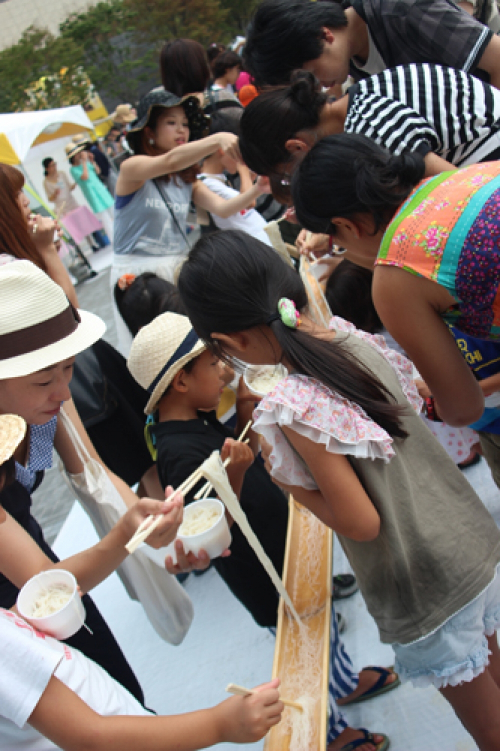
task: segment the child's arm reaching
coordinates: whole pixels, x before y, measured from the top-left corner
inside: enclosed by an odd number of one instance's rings
[[[97,714],[69,688],[56,678],[52,676],[28,723],[64,751],[84,751],[91,748],[95,751],[134,751],[139,748],[143,751],[193,751],[223,742],[252,743],[263,737],[269,729],[280,721],[283,708],[278,692],[279,678],[259,687],[256,693],[245,697],[235,696],[212,708],[175,716],[163,717],[118,716],[108,717]]]
[[[305,506],[325,524],[340,534],[358,542],[375,540],[380,530],[380,517],[371,500],[365,491],[345,456],[328,452],[324,446],[313,442],[289,428],[281,426],[283,431],[290,443],[307,465],[320,490],[307,490],[300,486],[285,486],[281,483],[277,483],[293,495],[295,499]],[[267,461],[272,447],[261,438],[263,458]]]
[[[227,218],[240,211],[249,207],[256,198],[263,193],[270,192],[269,184],[267,178],[259,177],[252,187],[247,191],[227,200],[217,195],[199,180],[193,187],[193,200],[196,206],[199,206],[209,212],[223,218]]]
[[[230,484],[236,496],[239,498],[241,491],[246,471],[253,463],[255,458],[252,449],[246,444],[227,437],[221,450],[221,458],[223,462],[228,458],[231,460],[226,470]]]
[[[237,162],[237,169],[240,180],[240,188],[239,192],[243,193],[251,188],[253,184],[254,178],[247,165],[241,162]],[[248,206],[253,208],[256,204],[255,200]]]
[[[120,168],[119,178],[117,183],[118,195],[127,195],[138,190],[147,180],[152,179],[183,170],[193,165],[220,148],[225,153],[237,140],[236,135],[221,132],[189,143],[180,145],[159,156],[152,157],[144,155],[136,155],[124,161]]]

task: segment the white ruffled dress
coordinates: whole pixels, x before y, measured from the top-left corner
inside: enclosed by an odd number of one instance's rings
[[[389,434],[372,420],[361,407],[332,391],[319,381],[302,375],[291,374],[280,382],[258,405],[254,414],[254,430],[265,438],[273,447],[270,462],[272,466],[272,475],[278,482],[301,486],[309,490],[318,489],[315,481],[304,463],[290,445],[280,427],[288,427],[315,443],[324,444],[329,452],[354,456],[358,458],[381,459],[388,463],[394,455],[393,440]],[[407,358],[387,346],[384,337],[375,335],[359,330],[352,324],[338,317],[332,317],[329,329],[353,335],[367,342],[386,359],[395,372],[404,395],[417,413],[421,410],[422,402],[413,380],[413,366]]]

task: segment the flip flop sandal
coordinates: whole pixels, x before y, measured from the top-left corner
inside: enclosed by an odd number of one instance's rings
[[[389,748],[390,742],[389,738],[381,733],[383,740],[377,744],[374,739],[374,734],[362,728],[358,730],[364,733],[364,737],[353,741],[342,747],[339,751],[353,751],[366,743],[372,743],[375,750],[378,751],[385,751]]]
[[[385,682],[390,674],[395,673],[392,667],[388,669],[380,667],[369,666],[364,670],[368,669],[376,672],[380,674],[379,678],[374,685],[359,696],[349,701],[343,702],[342,707],[363,702],[392,690],[400,685],[400,680],[396,673],[396,680],[387,685]]]

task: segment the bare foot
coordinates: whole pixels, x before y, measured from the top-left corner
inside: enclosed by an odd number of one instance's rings
[[[356,690],[347,696],[337,700],[337,705],[342,706],[351,702],[359,697],[376,684],[380,677],[380,673],[369,668],[364,668],[359,674],[359,682]],[[397,677],[393,670],[387,677],[384,686],[393,683]]]
[[[328,745],[327,751],[341,751],[341,749],[353,741],[364,738],[363,732],[354,728],[347,727],[335,740]],[[376,745],[370,741],[368,741],[357,748],[356,751],[376,751]],[[377,745],[384,740],[384,736],[374,733],[373,736]]]

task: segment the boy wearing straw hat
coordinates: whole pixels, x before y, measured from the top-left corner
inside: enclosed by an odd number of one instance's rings
[[[259,739],[280,720],[283,704],[279,701],[278,678],[260,687],[252,697],[235,697],[209,709],[173,717],[151,717],[149,712],[104,670],[80,652],[33,628],[16,613],[0,607],[0,638],[2,645],[0,656],[0,747],[14,751],[45,751],[92,748],[101,751],[119,747],[122,751],[139,748],[143,751],[163,751],[180,747],[198,749],[221,742],[249,743]],[[26,422],[16,415],[4,414],[0,416],[0,492],[13,480],[14,454],[25,434]],[[9,554],[13,560],[26,557],[34,543],[27,534],[15,541],[11,540],[13,521],[0,504],[0,556]],[[79,559],[83,570],[89,562],[88,550],[66,561],[69,570],[75,570]],[[26,561],[20,560],[20,569]],[[151,507],[151,513],[159,513]]]
[[[224,384],[220,362],[205,346],[194,331],[188,318],[169,312],[159,316],[139,331],[133,342],[127,365],[133,376],[151,395],[144,411],[156,420],[148,429],[157,453],[157,465],[161,483],[178,487],[214,450],[220,450],[222,459],[231,455],[231,462],[227,468],[229,479],[252,528],[279,574],[283,567],[288,516],[287,499],[272,481],[258,459],[250,463],[242,455],[239,466],[230,449],[238,444],[228,438],[231,432],[216,419],[215,412]],[[231,527],[231,557],[214,559],[213,564],[230,589],[260,625],[274,627],[276,623],[278,597],[269,577],[237,525]],[[333,613],[331,640],[329,694],[329,738],[338,738],[345,730],[347,735],[358,732],[350,728],[336,703],[339,698],[346,704],[372,698],[400,684],[392,668],[368,667],[356,674],[339,638],[336,618]],[[247,391],[240,394],[240,423],[245,425],[256,399]],[[189,503],[202,485],[203,480],[185,497],[185,503]],[[177,560],[184,560],[182,544],[176,541]],[[175,573],[171,560],[167,559],[167,569]]]
[[[285,496],[270,479],[265,469],[249,447],[234,440],[234,434],[218,421],[215,414],[225,383],[222,365],[198,338],[186,317],[170,312],[161,315],[140,330],[134,340],[127,364],[132,375],[151,395],[145,409],[146,414],[155,416],[156,422],[147,428],[156,447],[158,473],[162,484],[176,487],[216,450],[221,451],[222,458],[232,458],[227,470],[232,487],[238,497],[253,529],[278,572],[282,570],[285,549],[288,508]],[[231,529],[232,537],[231,556],[216,559],[213,564],[233,593],[249,611],[260,626],[276,626],[278,595],[271,581],[239,528],[234,524]],[[255,399],[240,388],[237,401],[238,424],[236,434],[249,420]],[[189,503],[202,485],[201,481],[185,499]],[[250,441],[257,443],[254,435]]]

